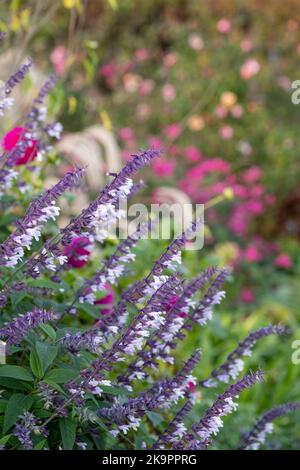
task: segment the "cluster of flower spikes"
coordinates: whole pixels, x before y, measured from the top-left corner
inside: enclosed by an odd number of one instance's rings
[[[220,288],[230,273],[227,269],[209,268],[189,282],[183,280],[180,270],[181,253],[192,234],[197,231],[203,220],[197,220],[185,231],[172,241],[152,267],[148,275],[125,290],[106,321],[99,322],[90,330],[75,335],[67,334],[60,342],[70,354],[80,355],[83,349],[96,354],[96,358],[76,378],[65,385],[65,396],[61,397],[40,386],[40,395],[48,408],[53,409],[53,417],[67,415],[70,406],[75,406],[75,412],[91,420],[101,420],[115,437],[138,429],[147,412],[155,410],[169,410],[178,403],[183,401],[183,406],[160,436],[153,448],[191,449],[206,448],[222,426],[222,417],[236,409],[238,404],[234,401],[240,392],[262,380],[264,374],[259,370],[244,377],[228,387],[206,412],[201,420],[187,429],[184,422],[186,415],[192,408],[197,385],[208,386],[207,380],[200,384],[192,373],[201,356],[200,350],[195,351],[173,378],[156,380],[154,384],[125,401],[119,402],[118,398],[111,400],[110,406],[102,407],[95,413],[87,411],[86,400],[91,394],[98,400],[105,392],[105,386],[120,385],[133,394],[136,380],[152,378],[152,372],[160,373],[160,363],[173,364],[174,360],[172,352],[195,323],[203,327],[211,318],[213,305],[219,304],[225,293]],[[114,179],[103,189],[98,197],[81,214],[70,221],[67,227],[60,230],[55,241],[50,240],[60,257],[67,244],[67,235],[70,244],[79,233],[79,228],[94,237],[96,220],[92,213],[107,202],[111,206],[119,195],[130,194],[130,190],[123,188],[134,187],[127,180],[138,170],[160,154],[151,150],[136,155]],[[93,303],[95,298],[89,298],[90,293],[102,288],[107,281],[116,282],[125,271],[118,266],[131,262],[134,258],[132,250],[144,232],[145,227],[138,227],[137,231],[122,242],[94,276],[85,282],[76,294],[76,298]],[[0,336],[10,344],[19,344],[29,331],[45,321],[54,323],[60,320],[55,313],[36,309],[13,319],[0,330]],[[212,372],[212,378],[225,382],[235,379],[241,368],[233,374],[232,367],[236,367],[236,360],[246,354],[260,338],[273,334],[287,334],[288,330],[278,325],[272,325],[252,333],[241,343],[218,370],[228,374],[228,379],[224,380],[220,373]],[[126,322],[129,304],[138,310],[132,320]],[[126,365],[122,373],[111,379],[111,374],[120,363]],[[39,276],[44,271],[52,271],[50,265],[39,263]],[[30,275],[25,261],[24,272]],[[37,258],[31,254],[29,264]],[[26,214],[34,213],[30,206]],[[39,204],[33,201],[33,209]],[[66,314],[70,312],[70,307],[66,307]],[[42,194],[40,200],[46,200]]]
[[[125,387],[130,394],[134,391],[135,380],[153,381],[152,372],[160,373],[160,363],[174,364],[173,351],[195,323],[203,326],[211,319],[213,306],[219,304],[225,293],[220,289],[229,274],[226,269],[210,268],[188,283],[183,280],[180,272],[181,254],[191,234],[195,233],[204,220],[196,220],[191,227],[174,240],[154,264],[148,275],[128,288],[107,318],[83,333],[65,334],[60,343],[69,354],[80,355],[83,349],[96,354],[96,358],[76,378],[65,385],[63,395],[46,383],[38,383],[38,391],[46,409],[53,409],[53,415],[42,424],[32,414],[24,413],[12,431],[24,448],[29,449],[33,446],[31,435],[38,430],[46,437],[48,433],[47,424],[56,417],[67,416],[71,406],[74,413],[93,421],[101,420],[115,437],[138,429],[147,412],[155,410],[172,410],[173,405],[183,401],[183,405],[162,434],[158,436],[153,448],[191,449],[206,448],[222,426],[222,417],[237,409],[236,399],[240,392],[263,379],[262,371],[251,373],[228,387],[205,413],[203,417],[188,429],[183,421],[193,406],[196,386],[211,386],[208,382],[197,384],[198,380],[192,373],[202,354],[198,348],[172,378],[155,379],[154,384],[126,400],[112,399],[109,406],[101,407],[94,413],[88,409],[87,400],[92,393],[95,400],[106,394],[104,388],[113,384]],[[118,206],[119,200],[131,196],[141,187],[133,182],[132,176],[159,155],[160,151],[148,150],[134,156],[90,204],[51,239],[46,241],[41,249],[27,258],[24,248],[31,251],[33,240],[39,240],[45,223],[59,215],[57,200],[64,191],[76,188],[84,173],[84,169],[76,169],[68,174],[57,184],[39,196],[31,203],[22,219],[16,223],[16,230],[0,245],[0,263],[6,271],[16,267],[24,278],[36,278],[47,272],[55,273],[58,277],[66,266],[70,265],[68,253],[78,237],[85,237],[89,243],[103,242],[109,233],[109,226],[124,215]],[[0,184],[2,191],[10,188],[12,181],[17,176],[16,167],[29,162],[50,149],[41,134],[58,138],[62,127],[57,123],[45,124],[44,99],[57,80],[52,75],[42,87],[25,121],[24,127],[13,129],[2,142],[5,151],[1,156]],[[82,285],[75,297],[81,302],[95,303],[94,295],[108,284],[116,284],[125,271],[124,265],[134,260],[133,249],[144,231],[140,229],[121,244],[98,272]],[[46,322],[50,322],[55,326],[61,319],[61,314],[42,308],[37,308],[9,320],[0,330],[0,336],[11,346],[19,345],[31,331]],[[259,338],[272,334],[286,334],[286,329],[275,325],[251,334],[228,358],[225,364],[211,374],[213,378],[226,383],[241,371],[241,364],[235,361],[246,354]],[[2,111],[13,103],[9,96],[13,87],[21,81],[32,65],[29,59],[5,84],[0,106]],[[33,289],[24,282],[7,284],[1,293],[2,304],[13,289]],[[124,364],[126,371],[111,379],[116,366]],[[128,306],[135,307],[137,311],[132,320],[127,321]],[[77,314],[73,304],[66,308],[65,313]],[[267,419],[281,414],[273,413]]]

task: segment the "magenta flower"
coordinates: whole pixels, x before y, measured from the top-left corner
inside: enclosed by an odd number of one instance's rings
[[[251,167],[243,173],[243,179],[246,183],[251,184],[255,183],[256,182],[261,178],[262,174],[262,170],[257,166],[253,166]]]
[[[169,177],[173,176],[176,164],[175,160],[167,160],[169,161],[163,160],[155,160],[153,164],[153,170],[158,176],[165,177]]]
[[[134,139],[134,133],[132,129],[133,128],[126,127],[119,129],[119,135],[121,139],[125,141],[129,141],[133,139]]]
[[[168,139],[176,139],[180,136],[182,132],[182,128],[180,124],[178,123],[174,123],[169,125],[165,128],[165,133]]]
[[[199,161],[202,157],[202,155],[201,151],[197,149],[198,148],[193,146],[189,146],[185,148],[184,153],[185,157],[188,161],[193,162]]]
[[[260,70],[260,66],[259,62],[256,59],[252,58],[248,58],[241,67],[240,69],[240,73],[241,77],[245,80],[248,80],[255,76]]]
[[[103,297],[100,299],[94,301],[95,306],[96,305],[103,305],[107,308],[101,308],[99,312],[103,315],[107,315],[111,313],[115,295],[114,291],[110,285],[106,283],[105,287],[107,294]]]
[[[65,69],[67,60],[67,51],[65,47],[61,45],[60,45],[56,47],[55,47],[50,56],[50,59],[54,67],[55,71],[58,76],[62,75]]]
[[[233,137],[234,133],[234,131],[232,127],[228,125],[224,125],[219,129],[219,133],[220,137],[224,140],[229,140]]]
[[[221,18],[217,23],[217,29],[220,33],[224,34],[228,34],[230,32],[231,28],[231,23],[228,19],[224,18]]]
[[[65,247],[63,254],[68,257],[68,265],[75,268],[80,268],[86,265],[90,256],[91,252],[91,245],[90,240],[86,237],[80,237],[80,236],[73,239],[69,245]]]
[[[275,265],[280,268],[286,269],[290,269],[292,266],[292,261],[289,255],[284,253],[280,253],[275,260]]]
[[[254,295],[251,289],[249,288],[244,288],[241,293],[241,300],[245,303],[252,303],[254,300]]]
[[[247,247],[244,253],[244,256],[247,261],[252,262],[258,262],[262,260],[262,256],[260,252],[255,245],[251,245]]]
[[[27,131],[27,129],[23,127],[15,127],[4,135],[1,144],[5,151],[8,152],[15,149],[17,145],[21,140]],[[17,158],[14,165],[22,165],[28,163],[32,161],[36,158],[38,153],[37,148],[38,142],[35,140],[24,141],[24,149],[22,155]]]

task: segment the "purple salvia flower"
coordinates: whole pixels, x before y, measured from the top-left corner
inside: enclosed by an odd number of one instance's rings
[[[159,258],[154,264],[149,274],[141,281],[137,282],[127,290],[123,296],[124,299],[131,303],[136,303],[145,297],[150,295],[157,290],[162,283],[166,280],[167,276],[161,274],[166,270],[176,270],[179,263],[181,263],[181,252],[192,236],[192,235],[196,233],[198,229],[203,223],[203,219],[199,219],[191,223],[191,225],[182,234],[173,240]]]
[[[55,272],[56,266],[53,259],[62,256],[60,245],[65,246],[69,245],[75,235],[87,236],[91,241],[96,240],[102,243],[109,233],[106,229],[110,223],[115,223],[120,215],[116,205],[120,199],[130,196],[132,188],[134,190],[134,185],[130,177],[140,168],[150,163],[152,159],[161,153],[154,150],[148,150],[143,152],[138,155],[134,155],[132,161],[128,162],[122,170],[115,176],[113,181],[105,186],[98,196],[87,208],[82,211],[80,215],[72,219],[66,227],[62,229],[56,241],[46,243],[44,252],[34,260],[34,270],[31,265],[27,274],[31,275],[32,277],[37,276],[42,269],[49,269]]]
[[[243,357],[252,356],[252,349],[256,342],[267,336],[274,335],[287,335],[291,333],[289,328],[279,325],[268,325],[250,333],[227,358],[225,362],[220,367],[213,370],[209,378],[199,383],[205,387],[213,387],[217,386],[218,382],[229,383],[230,379],[235,380],[244,367],[244,362]]]
[[[184,398],[188,384],[191,380],[191,372],[200,359],[200,351],[196,350],[194,354],[190,357],[181,370],[177,373],[173,379],[161,381],[153,385],[150,389],[140,393],[136,398],[131,398],[122,405],[116,404],[109,408],[105,408],[98,410],[97,415],[112,424],[114,423],[118,425],[117,430],[111,432],[116,435],[120,432],[126,433],[131,429],[138,429],[140,422],[146,411],[151,411],[157,409],[167,409],[178,402],[182,398]]]
[[[225,268],[220,270],[220,271],[216,277],[213,281],[207,292],[202,299],[197,305],[193,311],[188,318],[188,321],[192,321],[204,326],[212,317],[213,312],[212,308],[214,305],[218,305],[225,296],[225,292],[220,290],[221,287],[227,279],[229,275],[229,270]]]
[[[184,420],[187,415],[192,409],[194,405],[193,399],[189,398],[183,406],[179,410],[174,418],[168,425],[164,432],[160,434],[157,440],[152,448],[153,450],[158,449],[163,449],[167,446],[172,444],[172,443],[176,442],[185,434],[187,430],[184,424]]]
[[[271,434],[273,431],[273,421],[279,417],[280,417],[297,410],[300,409],[300,403],[288,403],[274,407],[263,414],[257,422],[252,430],[247,435],[243,440],[242,447],[241,445],[240,449],[245,450],[258,450],[261,445],[265,443],[266,438],[267,434]]]
[[[157,357],[166,362],[173,363],[173,359],[169,354],[171,349],[175,349],[178,341],[184,340],[186,335],[185,331],[191,329],[194,322],[205,325],[212,315],[212,306],[218,303],[224,294],[224,291],[220,291],[221,286],[225,281],[229,272],[224,269],[218,269],[216,277],[211,282],[209,287],[202,300],[196,304],[196,306],[190,314],[189,311],[194,305],[194,301],[188,301],[185,305],[183,298],[179,303],[183,308],[183,312],[186,317],[180,315],[175,302],[174,308],[179,314],[174,316],[174,310],[170,309],[170,318],[168,314],[166,324],[157,332],[157,336],[160,341],[155,340],[152,344],[152,351]],[[197,279],[187,286],[187,291],[193,292],[196,287],[200,288],[207,279],[207,275],[212,274],[210,268],[204,275],[204,279]],[[210,317],[206,315],[209,307]]]
[[[87,302],[93,304],[96,299],[95,293],[105,289],[106,284],[116,285],[119,277],[123,275],[125,271],[125,265],[135,260],[135,255],[132,251],[138,242],[147,232],[149,224],[144,224],[136,231],[125,240],[119,244],[114,253],[104,263],[103,267],[90,278],[83,286],[76,295],[76,300],[78,299],[80,303]]]
[[[170,349],[169,344],[174,338],[183,325],[184,321],[184,317],[181,316],[182,312],[188,313],[188,309],[192,304],[192,299],[198,290],[202,288],[209,278],[213,276],[219,270],[216,268],[208,268],[207,270],[185,286],[181,295],[172,299],[170,299],[170,303],[168,306],[168,311],[166,312],[165,321],[158,330],[154,331],[151,336],[147,340],[142,350],[138,351],[135,361],[131,364],[129,364],[127,372],[123,376],[123,381],[125,377],[129,378],[137,369],[141,374],[141,364],[146,365],[152,369],[156,368],[158,365],[157,360],[160,359],[166,362],[173,363],[173,358],[169,356]],[[171,301],[175,298],[176,302],[172,305]],[[143,372],[145,377],[147,376],[146,372]]]
[[[160,327],[163,317],[162,312],[170,297],[174,295],[181,286],[181,282],[175,274],[166,281],[166,282],[151,298],[146,305],[134,319],[130,325],[126,327],[119,337],[115,340],[110,348],[104,351],[101,357],[93,361],[88,369],[81,371],[81,382],[71,381],[66,385],[72,396],[72,400],[76,401],[79,406],[86,391],[97,394],[99,394],[99,389],[103,380],[105,371],[110,371],[116,362],[121,362],[126,359],[126,355],[134,355],[149,334],[150,330]]]
[[[66,228],[62,229],[62,235],[61,244],[68,244],[74,233],[81,234],[84,229],[94,233],[100,231],[97,237],[101,241],[107,235],[102,236],[101,231],[103,228],[101,222],[104,219],[108,226],[111,218],[114,222],[118,217],[118,213],[116,213],[116,205],[121,198],[126,198],[130,195],[133,185],[132,176],[140,169],[150,164],[152,159],[160,155],[159,151],[149,149],[133,156],[132,160],[128,162],[122,170],[114,177],[113,181],[106,185],[95,200],[75,218],[70,222]]]
[[[18,176],[18,173],[13,169],[9,169],[3,168],[1,169],[0,170],[0,198],[4,195],[7,190],[11,188],[13,180]]]
[[[24,131],[20,137],[15,147],[11,151],[4,154],[3,165],[7,165],[9,167],[14,167],[16,160],[22,156],[26,148],[31,145],[31,140],[39,140],[36,132],[39,127],[40,123],[45,117],[45,107],[40,107],[48,94],[55,85],[57,81],[57,77],[51,74],[42,86],[37,96],[34,100],[31,109],[27,115],[24,125]],[[41,141],[36,145],[40,152],[49,149],[47,145],[43,145]]]
[[[25,412],[20,418],[20,423],[16,424],[13,430],[13,435],[19,440],[23,447],[27,450],[33,450],[33,443],[31,437],[32,433],[38,433],[47,438],[48,433],[43,426],[39,426],[35,417],[31,412]]]
[[[1,291],[0,292],[0,308],[3,308],[6,304],[8,300],[8,296],[13,292],[26,292],[31,295],[46,297],[44,296],[49,297],[50,295],[51,289],[47,288],[42,288],[34,286],[31,286],[21,282],[17,282],[15,283],[14,283],[9,286],[5,286],[5,288]]]
[[[43,226],[50,219],[55,220],[59,214],[60,210],[55,201],[67,190],[72,189],[77,186],[84,173],[85,169],[77,169],[73,172],[67,173],[59,182],[36,198],[29,206],[23,218],[16,223],[17,227],[16,231],[9,236],[0,246],[0,252],[1,254],[0,263],[8,267],[13,267],[21,261],[24,255],[24,248],[30,249],[32,244],[33,240],[39,240]],[[68,261],[67,259],[57,258],[60,263]]]
[[[14,318],[10,322],[6,323],[0,330],[0,337],[5,338],[8,345],[15,345],[20,343],[26,336],[28,332],[42,324],[47,322],[52,321],[57,319],[57,315],[52,311],[47,311],[43,309],[36,308],[31,311]]]
[[[59,416],[63,417],[68,416],[64,406],[63,399],[60,397],[58,392],[45,382],[39,382],[37,387],[38,389],[38,394],[44,403],[44,409],[48,410],[49,409],[55,410],[55,413]]]
[[[84,349],[89,351],[93,353],[99,353],[101,351],[100,346],[105,340],[102,334],[97,329],[89,330],[85,332],[78,332],[74,334],[68,333],[59,341],[69,352],[73,354],[77,354]]]
[[[32,66],[33,62],[32,58],[28,58],[26,62],[20,66],[20,68],[12,75],[11,75],[5,83],[5,94],[8,95],[12,92],[13,88],[23,80],[29,71]]]
[[[164,314],[171,298],[179,293],[182,288],[182,283],[176,274],[167,278],[163,284],[153,293],[146,305],[134,319],[132,323],[128,326],[126,330],[117,341],[117,343],[113,347],[116,351],[114,355],[115,360],[120,360],[123,354],[134,355],[142,346],[145,340],[149,335],[151,331],[159,329],[164,322]]]
[[[6,37],[7,33],[2,31],[0,31],[0,40],[2,40]]]
[[[44,127],[44,131],[49,137],[54,138],[58,140],[60,139],[63,128],[62,124],[59,122],[54,122],[50,124],[48,124]]]
[[[255,384],[262,381],[264,378],[263,372],[259,369],[256,373],[250,372],[250,374],[244,376],[243,378],[227,388],[223,394],[219,395],[217,399],[209,409],[205,413],[204,417],[197,423],[193,424],[191,430],[193,431],[194,435],[187,433],[182,437],[180,442],[176,448],[188,449],[192,441],[196,439],[203,445],[208,442],[212,435],[216,435],[219,431],[223,424],[222,418],[233,411],[237,409],[238,405],[234,400],[239,397],[240,392],[251,387]]]

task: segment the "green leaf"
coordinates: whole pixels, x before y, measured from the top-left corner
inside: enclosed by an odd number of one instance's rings
[[[17,422],[19,418],[24,412],[29,410],[32,405],[34,400],[31,396],[22,394],[15,394],[10,397],[7,405],[4,417],[3,428],[3,433],[5,433]]]
[[[103,393],[114,395],[119,395],[128,396],[132,393],[126,389],[121,387],[115,386],[107,386],[101,385],[101,389],[103,390]]]
[[[52,326],[48,324],[41,324],[40,327],[41,330],[50,338],[54,341],[56,340],[56,332]]]
[[[49,379],[44,379],[43,381],[49,385],[55,390],[57,391],[63,395],[65,395],[65,393],[63,389],[56,383],[53,381]]]
[[[37,341],[35,345],[35,350],[32,350],[30,357],[30,365],[33,372],[38,378],[42,378],[44,375],[48,367],[52,364],[56,357],[58,352],[58,346],[49,344],[49,343]]]
[[[45,439],[43,439],[34,446],[34,450],[42,450],[47,444],[47,440]]]
[[[45,380],[50,380],[58,384],[61,383],[66,383],[71,380],[77,377],[78,373],[75,369],[60,368],[56,368],[49,371],[45,376]]]
[[[11,389],[17,390],[26,391],[31,389],[28,383],[27,382],[23,382],[19,380],[11,378],[4,377],[0,377],[0,386]]]
[[[158,413],[150,411],[147,411],[146,414],[154,426],[158,426],[159,425],[164,421],[161,415]]]
[[[96,306],[86,303],[76,303],[75,306],[76,307],[81,310],[83,311],[93,318],[98,319],[99,319],[99,306],[95,307]]]
[[[11,436],[11,434],[7,434],[9,435],[4,436],[1,438],[0,439],[0,445],[5,445],[7,443]]]
[[[6,408],[8,400],[0,399],[0,414],[4,412]]]
[[[63,445],[64,450],[72,450],[75,442],[76,434],[76,423],[70,419],[68,418],[61,418],[59,422]]]
[[[12,294],[11,293],[11,298],[12,306],[15,307],[29,294],[25,291],[20,291]]]
[[[43,376],[42,370],[39,358],[35,350],[32,350],[30,354],[30,356],[29,360],[31,369],[34,375],[38,378],[42,378]]]
[[[27,381],[33,381],[34,379],[31,373],[26,369],[22,367],[13,365],[1,365],[0,368],[0,377],[6,377]]]
[[[56,283],[50,280],[31,280],[33,281],[29,281],[28,284],[29,285],[33,287],[37,287],[42,288],[59,290],[61,287],[60,283]]]

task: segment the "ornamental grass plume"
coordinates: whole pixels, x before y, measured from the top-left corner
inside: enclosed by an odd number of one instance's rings
[[[260,369],[238,379],[242,369],[241,357],[247,355],[258,339],[271,334],[286,334],[284,327],[274,325],[252,332],[211,376],[221,388],[224,381],[228,387],[219,393],[214,403],[199,415],[196,405],[199,382],[198,372],[205,349],[200,352],[198,335],[195,345],[178,360],[178,345],[189,345],[190,335],[205,327],[225,295],[224,284],[231,272],[226,268],[208,267],[190,280],[186,279],[182,256],[190,239],[204,223],[203,219],[196,220],[167,246],[149,268],[145,265],[141,277],[135,276],[138,249],[149,226],[140,226],[112,251],[108,242],[109,228],[124,215],[117,202],[136,194],[142,184],[134,182],[135,173],[162,155],[159,150],[148,149],[133,155],[120,172],[109,176],[111,180],[80,214],[74,216],[64,228],[55,225],[60,212],[59,198],[66,191],[75,191],[80,180],[83,185],[84,169],[77,169],[65,175],[56,185],[39,195],[33,193],[28,208],[14,225],[6,228],[6,235],[0,246],[1,293],[0,337],[9,345],[6,365],[0,365],[1,405],[1,426],[0,447],[7,449],[99,449],[130,448],[205,449],[223,425],[222,418],[237,408],[236,400],[240,392],[262,381],[264,375]],[[18,158],[24,158],[29,142],[35,140],[38,151],[46,152],[48,148],[45,137],[57,137],[61,127],[46,123],[46,112],[41,106],[56,81],[56,77],[49,77],[33,103],[16,146],[2,155],[0,182],[3,188],[23,210],[23,200],[18,200],[16,188],[25,170],[24,165],[17,165]],[[109,309],[103,314],[98,308],[110,288]],[[193,415],[193,424],[184,422],[189,413]],[[51,231],[47,223],[51,218]],[[8,214],[10,206],[4,206]]]

